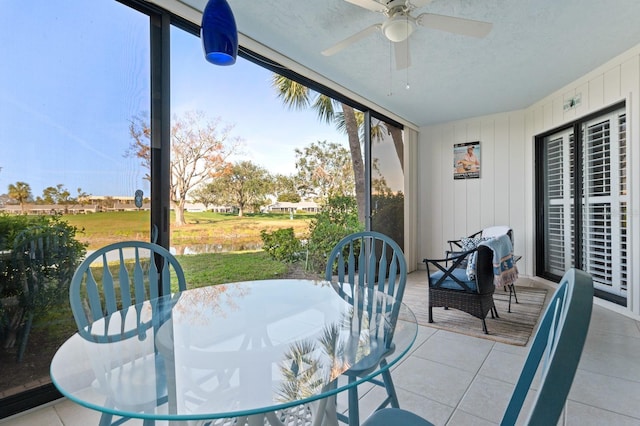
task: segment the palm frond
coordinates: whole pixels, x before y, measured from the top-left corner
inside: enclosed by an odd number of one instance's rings
[[[313,106],[317,113],[319,120],[323,122],[330,123],[335,119],[336,115],[336,104],[334,100],[329,96],[320,94],[320,95],[316,97]]]
[[[276,89],[278,97],[282,99],[285,105],[292,109],[307,109],[310,105],[310,89],[303,85],[283,76],[274,73],[272,77],[272,86]]]

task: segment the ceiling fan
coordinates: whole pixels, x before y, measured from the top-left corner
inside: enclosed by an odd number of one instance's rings
[[[418,26],[479,38],[485,37],[492,29],[491,23],[449,16],[427,13],[423,13],[415,17],[411,15],[412,11],[425,5],[433,0],[427,0],[344,0],[348,2],[371,11],[382,13],[386,16],[386,20],[381,23],[371,25],[321,52],[326,56],[330,56],[379,30],[393,45],[395,55],[396,69],[406,69],[410,64],[408,40],[410,36]]]

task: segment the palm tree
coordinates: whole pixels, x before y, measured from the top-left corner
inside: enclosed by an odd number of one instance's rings
[[[316,110],[319,119],[327,123],[334,122],[337,129],[347,134],[352,160],[359,220],[364,224],[365,216],[365,208],[364,165],[359,133],[359,129],[363,129],[364,113],[354,110],[351,106],[336,101],[328,96],[314,92],[306,86],[274,73],[272,77],[272,85],[276,90],[278,95],[288,107],[298,109],[312,108]],[[371,136],[373,140],[382,139],[384,129],[391,135],[400,164],[403,171],[403,141],[401,129],[383,121],[385,128],[381,126],[380,121],[371,128]]]
[[[382,120],[378,120],[372,122],[371,131],[371,139],[374,141],[381,141],[384,137],[384,131],[391,135],[400,164],[402,170],[404,170],[403,165],[403,152],[404,144],[403,140],[402,129]],[[364,119],[365,115],[363,112],[355,110],[355,114],[358,127],[361,131],[360,138],[364,141]],[[336,116],[336,126],[338,130],[345,132],[345,122],[342,113],[338,113]]]
[[[19,181],[14,184],[10,184],[8,187],[8,193],[9,197],[19,202],[21,207],[21,212],[24,213],[25,211],[24,205],[26,201],[32,197],[30,185],[24,182]]]
[[[311,91],[308,87],[280,75],[273,73],[272,85],[276,90],[278,95],[288,107],[298,109],[312,108],[316,110],[319,119],[324,122],[329,123],[333,122],[337,124],[338,129],[345,131],[348,137],[353,169],[359,220],[364,224],[365,218],[365,197],[364,164],[358,131],[359,126],[355,111],[351,106],[336,101],[328,96]]]

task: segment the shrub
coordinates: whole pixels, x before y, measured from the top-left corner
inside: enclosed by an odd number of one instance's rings
[[[33,317],[47,314],[49,309],[55,309],[63,301],[67,300],[70,281],[75,269],[86,252],[86,245],[74,238],[78,229],[61,220],[59,216],[16,216],[0,215],[0,280],[0,340],[5,348],[9,348],[23,340],[21,351],[24,349]]]
[[[317,214],[310,224],[310,235],[308,244],[309,256],[309,260],[308,267],[314,271],[321,273],[325,270],[328,255],[336,244],[347,235],[364,230],[364,225],[359,222],[358,217],[357,203],[355,197],[341,196],[330,197],[320,213]]]
[[[260,232],[263,243],[263,249],[275,260],[287,262],[294,262],[300,259],[302,247],[301,243],[295,236],[293,228],[283,228],[270,233],[264,230]]]

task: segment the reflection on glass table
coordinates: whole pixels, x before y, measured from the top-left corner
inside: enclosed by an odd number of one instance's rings
[[[116,313],[103,322],[103,329],[94,325],[90,333],[76,334],[63,344],[52,360],[51,373],[54,384],[68,398],[88,408],[120,416],[145,419],[150,425],[155,420],[193,420],[237,418],[239,424],[264,424],[265,417],[273,426],[285,423],[293,416],[302,416],[315,424],[337,424],[335,394],[359,383],[338,383],[337,377],[371,353],[386,353],[386,364],[363,379],[380,374],[383,368],[390,368],[404,356],[415,340],[417,324],[412,311],[385,295],[375,293],[366,297],[341,297],[336,284],[325,281],[299,280],[266,280],[227,284],[189,290],[146,302],[130,308],[130,314]]]

